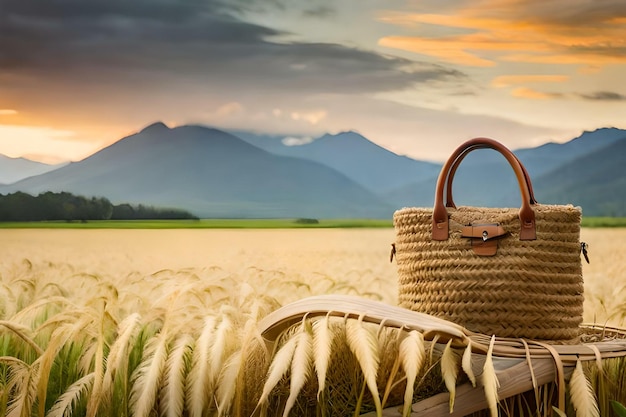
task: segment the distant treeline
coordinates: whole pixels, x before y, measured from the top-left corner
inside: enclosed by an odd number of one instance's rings
[[[65,192],[56,193],[50,192],[42,193],[36,196],[21,192],[16,192],[11,194],[4,195],[0,194],[0,221],[59,221],[116,220],[197,219],[192,214],[184,210],[176,209],[164,209],[141,205],[133,206],[129,204],[114,205],[107,199],[103,197],[94,197],[88,198]]]

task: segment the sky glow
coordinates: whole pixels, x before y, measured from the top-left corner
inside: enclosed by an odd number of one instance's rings
[[[514,149],[570,139],[585,131],[606,127],[626,128],[626,2],[619,0],[453,0],[447,1],[305,0],[133,0],[3,0],[0,12],[0,146],[0,153],[14,157],[25,156],[44,161],[78,160],[154,122],[163,121],[171,127],[191,123],[226,129],[248,130],[270,134],[284,134],[295,142],[350,129],[397,153],[420,159],[442,161],[461,141],[478,136],[493,137]]]

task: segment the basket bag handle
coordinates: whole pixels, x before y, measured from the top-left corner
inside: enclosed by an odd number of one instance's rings
[[[432,240],[447,240],[449,229],[448,215],[446,206],[455,208],[451,193],[452,180],[460,162],[473,150],[487,148],[495,150],[502,154],[507,160],[513,169],[517,179],[522,198],[521,208],[519,212],[520,224],[520,240],[536,240],[535,215],[531,205],[536,203],[533,193],[530,178],[526,170],[516,156],[507,148],[495,140],[484,138],[476,138],[468,141],[459,146],[445,163],[438,177],[432,221]],[[447,182],[448,188],[448,202],[444,206],[444,189]]]
[[[452,166],[449,173],[446,186],[446,194],[445,207],[456,208],[452,195],[452,183],[456,172],[461,162],[467,155],[471,151],[475,149],[482,149],[487,148],[486,146],[476,145],[470,148],[466,148],[462,154],[457,157]],[[513,154],[520,163],[525,179],[526,183],[529,188],[530,196],[530,204],[537,204],[537,200],[535,199],[532,184],[530,180],[530,177],[526,169],[517,156]]]

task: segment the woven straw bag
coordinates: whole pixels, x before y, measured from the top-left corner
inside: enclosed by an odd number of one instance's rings
[[[572,343],[577,341],[583,310],[583,289],[580,232],[581,208],[570,205],[544,205],[536,203],[529,174],[514,154],[500,143],[487,138],[477,138],[466,142],[457,148],[443,166],[437,182],[434,208],[402,208],[393,215],[396,236],[395,249],[399,279],[399,306],[433,315],[459,324],[472,331],[490,335]],[[495,149],[505,157],[515,172],[522,197],[521,208],[456,207],[452,199],[452,181],[458,165],[469,152],[483,148]],[[447,188],[446,201],[444,205],[444,188]]]

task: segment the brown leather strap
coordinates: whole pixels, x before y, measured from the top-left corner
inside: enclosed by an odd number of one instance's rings
[[[486,138],[475,138],[464,143],[457,148],[443,166],[438,178],[435,196],[435,202],[432,221],[432,240],[448,240],[448,213],[443,201],[444,191],[448,178],[453,177],[454,173],[465,156],[470,152],[476,149],[487,148],[500,152],[507,160],[515,172],[522,198],[522,202],[519,214],[521,224],[520,233],[520,240],[536,240],[535,215],[531,207],[535,202],[534,197],[531,192],[532,188],[530,179],[527,172],[515,155],[505,146],[494,140]],[[447,184],[451,191],[452,180]]]
[[[452,183],[456,172],[461,162],[467,155],[470,151],[477,149],[484,149],[489,147],[477,145],[475,147],[466,149],[463,154],[459,155],[451,167],[446,186],[446,195],[445,206],[447,207],[456,208],[452,195]],[[530,204],[537,204],[537,201],[534,196],[534,192],[531,181],[530,182],[530,177],[526,169],[517,156],[513,154],[518,161],[523,171],[526,183],[529,189],[530,195]]]

